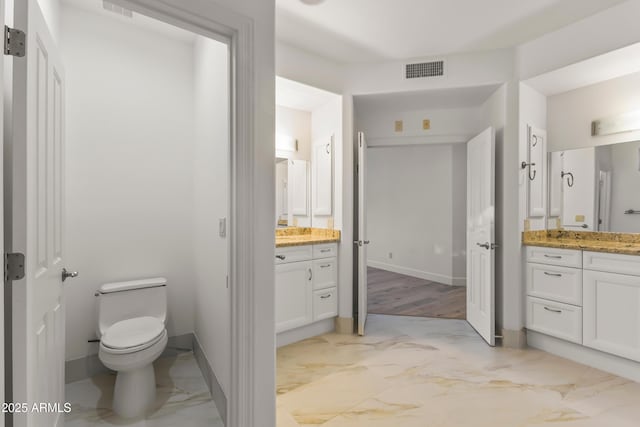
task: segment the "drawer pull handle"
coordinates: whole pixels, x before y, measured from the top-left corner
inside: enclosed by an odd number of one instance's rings
[[[323,265],[319,266],[322,268],[327,268],[331,266],[331,264],[325,264]]]
[[[328,248],[326,249],[321,249],[320,252],[323,253],[329,252],[332,250]]]
[[[556,255],[552,255],[544,254],[544,257],[548,258],[557,259],[562,259],[562,256]]]
[[[275,257],[280,260],[285,260],[286,258],[286,256],[284,255],[276,255]]]
[[[545,306],[544,308],[547,312],[548,311],[555,313],[562,313],[562,310],[552,309],[550,308]]]
[[[562,274],[558,273],[550,273],[545,271],[544,274],[548,276],[558,277],[562,277]]]
[[[309,279],[307,280],[311,281],[313,276],[312,271],[311,267],[310,269],[309,267]]]
[[[331,297],[333,295],[331,294],[325,294],[327,295],[323,295],[319,298],[323,299],[326,299]]]

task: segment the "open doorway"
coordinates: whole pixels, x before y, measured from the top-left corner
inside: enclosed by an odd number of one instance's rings
[[[231,241],[236,239],[235,228],[245,223],[231,221],[233,204],[244,187],[232,177],[246,170],[231,165],[244,159],[232,155],[235,142],[244,138],[234,133],[235,120],[243,121],[245,106],[234,101],[233,80],[231,39],[213,32],[206,25],[177,27],[149,17],[132,2],[133,10],[103,1],[63,1],[58,12],[61,25],[52,25],[35,0],[15,2],[15,26],[26,30],[28,50],[24,58],[13,58],[13,108],[5,108],[5,120],[13,122],[9,187],[15,196],[9,207],[14,216],[7,222],[11,247],[27,255],[25,278],[12,284],[12,359],[6,369],[12,382],[8,399],[21,402],[72,403],[67,425],[119,424],[132,413],[115,408],[119,377],[131,360],[105,361],[103,353],[125,357],[151,349],[144,377],[150,388],[138,388],[132,401],[147,393],[156,397],[144,402],[147,416],[167,416],[166,406],[177,392],[187,398],[198,393],[206,397],[198,400],[202,424],[223,423],[231,407],[231,381],[236,364],[231,362],[234,351],[231,284],[242,285],[231,266]],[[65,415],[63,410],[48,414],[16,414],[14,425],[31,425],[35,416],[42,425],[57,425]],[[131,296],[107,308],[101,301],[131,292]],[[108,334],[119,322],[146,319],[119,329],[122,334]],[[153,14],[171,16],[172,7],[159,7]],[[183,416],[195,416],[193,404],[182,407]],[[179,385],[186,373],[195,382]],[[80,274],[63,274],[65,265]],[[208,16],[217,9],[213,6],[202,14]],[[245,262],[234,256],[234,267]]]
[[[362,134],[358,149],[358,193],[364,188],[364,197],[358,196],[358,207],[365,213],[357,215],[359,236],[358,258],[365,258],[366,270],[359,270],[359,283],[366,276],[366,286],[361,282],[356,293],[358,301],[366,301],[366,309],[358,302],[359,324],[364,325],[367,313],[376,314],[468,320],[472,323],[477,313],[487,313],[486,328],[492,338],[494,326],[486,308],[493,307],[493,274],[480,274],[480,282],[473,277],[468,280],[467,268],[475,269],[484,262],[485,254],[469,259],[469,255],[477,246],[491,253],[495,248],[494,239],[481,237],[470,232],[475,223],[477,176],[495,177],[492,158],[480,159],[485,166],[478,167],[469,148],[479,132],[504,123],[505,89],[496,85],[471,88],[445,89],[418,92],[355,96],[356,127]],[[486,306],[478,311],[478,297],[467,285],[470,279],[472,286],[482,282],[491,293],[481,292],[480,298]],[[481,132],[488,137],[492,146],[496,143],[490,133]],[[489,204],[491,212],[490,226],[493,230],[493,206]],[[493,185],[486,184],[493,198]]]

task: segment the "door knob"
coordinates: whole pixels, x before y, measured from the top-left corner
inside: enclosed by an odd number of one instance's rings
[[[483,243],[485,244],[477,243],[477,246],[487,249],[487,250],[490,249],[491,245],[487,242]]]
[[[76,271],[70,272],[65,268],[63,268],[61,276],[62,276],[62,282],[63,282],[68,278],[73,278],[78,277],[79,273]]]
[[[363,243],[366,245],[370,244],[370,241],[369,240],[365,240]]]

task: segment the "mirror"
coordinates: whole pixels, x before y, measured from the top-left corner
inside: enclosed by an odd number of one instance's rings
[[[633,233],[640,233],[640,141],[634,141],[587,148],[561,151],[549,153],[549,222],[567,230]]]
[[[285,158],[276,158],[276,199],[275,203],[276,209],[276,227],[287,227],[289,222],[288,213],[288,206],[289,202],[288,191],[288,160]]]

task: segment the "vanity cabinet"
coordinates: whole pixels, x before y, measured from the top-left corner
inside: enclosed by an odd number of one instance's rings
[[[276,318],[276,332],[278,333],[304,326],[315,322],[337,316],[338,303],[337,288],[338,271],[337,254],[337,243],[276,248],[276,272],[275,283],[276,299],[275,312]]]
[[[528,247],[527,252],[527,300],[526,304],[527,318],[526,324],[528,329],[580,344],[583,338],[582,287],[583,289],[581,264],[582,256],[581,251]]]
[[[640,362],[640,272],[636,271],[635,275],[614,273],[606,271],[584,270],[584,345],[602,351],[610,353]],[[617,267],[625,271],[634,271],[638,265],[635,258],[630,265],[625,265],[626,258],[623,258],[612,265],[621,264]],[[608,269],[613,269],[609,264]]]
[[[579,344],[607,353],[640,362],[640,256],[535,247],[527,247],[527,329]],[[579,267],[576,260],[581,260]]]
[[[279,332],[305,325],[311,322],[313,318],[312,279],[312,261],[310,261],[284,263],[276,265],[276,279],[275,283],[276,301],[275,309],[276,317],[276,332]]]

